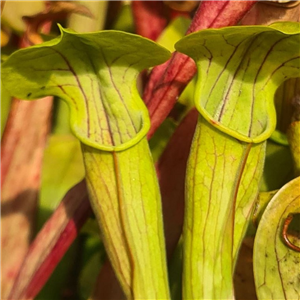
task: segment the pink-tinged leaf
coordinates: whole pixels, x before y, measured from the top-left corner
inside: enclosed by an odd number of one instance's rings
[[[132,4],[133,17],[135,22],[136,29],[136,33],[143,36],[155,41],[167,24],[166,12],[166,8],[162,1],[133,1]]]
[[[196,67],[192,59],[182,54],[175,52],[170,60],[162,65],[155,67],[151,74],[143,95],[144,100],[148,107],[152,123],[150,131],[147,133],[150,138],[172,109],[178,97],[188,83],[196,73]],[[189,33],[208,28],[216,28],[235,25],[248,11],[254,5],[256,1],[203,1],[196,12],[187,34]]]
[[[64,254],[67,250],[77,235],[79,230],[91,213],[92,212],[89,203],[86,188],[85,181],[81,181],[68,192],[59,206],[51,217],[46,223],[30,247],[27,256],[23,263],[20,271],[9,296],[7,299],[33,299],[43,286]]]
[[[2,151],[1,155],[2,163],[1,168],[2,180],[1,184],[2,190],[1,204],[2,210],[2,234],[1,238],[2,250],[1,258],[2,260],[2,295],[2,299],[6,299],[9,292],[28,249],[32,235],[34,222],[35,218],[37,198],[40,184],[40,172],[43,153],[49,128],[49,124],[51,113],[52,101],[52,97],[46,97],[43,101],[32,103],[21,101],[14,99],[2,141]]]

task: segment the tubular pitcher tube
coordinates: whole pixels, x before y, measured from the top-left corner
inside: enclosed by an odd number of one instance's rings
[[[104,244],[117,276],[128,299],[169,299],[165,248],[159,188],[151,156],[146,139],[150,124],[148,112],[136,88],[136,78],[143,69],[162,63],[170,57],[169,51],[149,40],[135,35],[116,31],[104,31],[96,33],[78,34],[60,27],[61,36],[48,42],[15,53],[3,64],[2,73],[4,84],[11,94],[30,100],[46,95],[55,95],[66,101],[70,109],[71,128],[81,142],[90,200],[102,233]],[[17,83],[22,82],[22,86]]]

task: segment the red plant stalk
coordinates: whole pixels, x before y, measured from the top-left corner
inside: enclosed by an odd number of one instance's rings
[[[52,97],[48,97],[38,102],[27,102],[14,99],[2,141],[2,148],[1,157],[2,163],[1,167],[2,179],[1,186],[2,190],[1,205],[2,210],[1,227],[1,238],[2,250],[1,254],[2,266],[1,271],[2,291],[1,293],[2,299],[6,299],[30,244],[34,227],[37,201],[40,184],[40,172],[43,154],[47,136],[49,129],[52,101]]]
[[[46,97],[38,101],[31,102],[13,99],[11,108],[1,144],[2,149],[1,156],[2,163],[1,168],[1,180],[2,196],[1,200],[2,214],[1,226],[2,230],[1,240],[2,244],[1,261],[2,259],[1,280],[2,289],[1,294],[1,298],[6,299],[16,278],[31,241],[34,227],[36,213],[37,199],[40,186],[40,174],[42,163],[42,159],[46,143],[46,139],[50,128],[50,121],[53,97]],[[66,16],[70,13],[75,12],[90,16],[90,12],[81,5],[74,4],[67,5],[60,2],[45,1],[45,9],[34,16],[24,18],[26,25],[26,30],[20,42],[20,48],[26,47],[43,42],[39,32],[41,29],[43,33],[49,33],[52,21]]]
[[[143,95],[144,100],[149,109],[151,120],[151,128],[148,133],[148,137],[150,138],[170,112],[177,100],[183,90],[196,73],[196,67],[194,61],[186,55],[175,52],[170,60],[163,64],[153,69]],[[248,11],[257,1],[203,1],[197,10],[189,28],[186,34],[203,29],[212,28],[217,28],[235,25]]]
[[[162,1],[132,1],[132,9],[134,21],[135,25],[136,33],[149,39],[156,40],[162,31],[166,26],[168,22],[166,18],[166,8]]]
[[[33,299],[46,282],[49,276],[53,271],[77,235],[80,229],[92,212],[88,199],[87,191],[85,181],[83,180],[71,189],[66,195],[51,217],[39,233],[34,241],[31,245],[21,269],[7,300],[22,299]]]
[[[140,35],[155,41],[159,36],[163,30],[167,25],[169,21],[181,16],[189,17],[189,13],[185,11],[179,11],[175,10],[170,7],[166,6],[162,1],[132,1],[132,9],[133,17],[135,25],[135,32]]]
[[[50,122],[52,103],[52,97],[46,97],[41,101],[35,102],[21,101],[17,99],[13,99],[11,108],[1,144],[2,149],[1,154],[1,187],[2,191],[1,204],[2,211],[1,228],[1,241],[2,247],[1,258],[2,262],[1,275],[1,282],[2,288],[1,295],[2,299],[6,299],[31,242],[35,220],[37,200],[40,184],[40,173],[43,154],[46,142],[46,138],[50,128]]]

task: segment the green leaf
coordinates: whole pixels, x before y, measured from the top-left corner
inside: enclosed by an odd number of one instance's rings
[[[7,121],[11,104],[11,98],[10,96],[5,89],[2,88],[2,82],[1,85],[1,137],[3,133],[6,125],[6,121]]]
[[[71,134],[71,130],[70,126],[69,117],[70,116],[69,111],[68,105],[63,101],[61,101],[61,99],[54,98],[54,108],[52,124],[52,133],[55,134]]]
[[[121,7],[117,9],[117,16],[112,20],[110,20],[111,26],[108,27],[111,28],[115,30],[120,30],[122,31],[134,33],[135,31],[135,26],[134,21],[132,15],[132,7],[130,2],[121,2]]]
[[[242,141],[258,143],[268,138],[274,130],[276,125],[276,117],[273,98],[278,86],[288,78],[299,77],[300,63],[299,45],[300,41],[300,23],[282,22],[267,26],[239,26],[220,29],[210,29],[191,34],[179,41],[175,46],[177,50],[191,56],[195,61],[198,67],[198,78],[195,95],[195,105],[204,118],[222,131]]]
[[[81,271],[80,272],[78,280],[78,288],[80,296],[80,299],[88,299],[92,292],[95,287],[96,280],[101,268],[102,267],[106,257],[105,251],[103,245],[99,239],[99,235],[88,235],[84,234],[81,239],[82,243],[82,249],[81,262],[77,269]]]
[[[138,36],[122,32],[112,31],[84,34],[77,34],[61,28],[61,37],[46,43],[16,52],[7,60],[2,69],[5,85],[14,95],[24,99],[34,99],[46,95],[57,95],[68,103],[70,109],[71,127],[81,143],[86,173],[87,186],[91,203],[102,233],[103,241],[117,276],[127,297],[143,299],[169,298],[160,193],[151,155],[145,136],[149,128],[150,122],[147,110],[137,91],[136,79],[140,71],[146,68],[163,62],[170,57],[170,52],[151,41]]]
[[[270,141],[271,140],[279,144],[287,146],[288,145],[288,141],[286,136],[287,135],[278,130],[275,130],[270,137]]]
[[[299,55],[300,25],[296,23],[281,23],[269,27],[263,26],[247,26],[204,30],[187,36],[176,44],[176,49],[192,57],[196,62],[198,69],[198,78],[195,90],[195,105],[201,115],[199,119],[189,159],[186,183],[186,200],[184,234],[184,249],[183,294],[185,299],[230,299],[234,298],[232,279],[234,267],[242,240],[251,217],[251,211],[255,202],[262,173],[265,154],[265,142],[275,129],[276,117],[273,98],[277,87],[288,78],[299,76],[300,62]]]
[[[294,165],[294,173],[297,177],[298,176],[300,175],[300,122],[299,120],[292,123],[288,130],[288,138],[290,145],[293,159]]]
[[[136,143],[144,137],[149,129],[150,123],[147,109],[140,97],[136,87],[136,78],[141,70],[166,61],[170,56],[170,52],[149,40],[133,34],[115,31],[103,31],[96,33],[80,34],[64,29],[60,26],[61,36],[48,42],[15,52],[2,66],[2,75],[4,85],[11,94],[21,99],[36,99],[48,95],[54,95],[63,99],[68,103],[70,110],[71,127],[75,135],[84,143],[95,148],[110,151],[118,151],[126,149]]]
[[[82,145],[83,153],[86,169],[86,177],[91,203],[97,219],[101,227],[103,242],[125,294],[130,299],[169,299],[169,294],[162,217],[161,201],[157,179],[146,137],[137,144],[125,151],[110,153]]]
[[[200,116],[197,126],[188,163],[186,183],[186,199],[184,228],[183,273],[183,299],[233,299],[233,285],[232,278],[239,248],[249,222],[252,208],[257,196],[258,186],[263,171],[263,158],[265,154],[265,143],[255,144],[247,144],[225,134],[213,126]]]
[[[287,217],[291,214],[300,214],[300,208],[299,204],[300,198],[299,192],[300,180],[300,176],[284,186],[274,197],[268,205],[260,221],[255,239],[254,250],[254,271],[257,294],[259,299],[298,299],[300,294],[299,275],[300,253],[292,249],[284,243],[283,234],[284,223]],[[299,223],[298,226],[298,235],[288,237],[293,243],[299,247],[300,243],[299,234]]]
[[[267,192],[260,192],[255,203],[252,214],[252,221],[249,225],[248,232],[247,230],[247,235],[249,235],[254,236],[256,232],[257,227],[262,216],[268,204],[277,192],[277,190],[273,191]]]

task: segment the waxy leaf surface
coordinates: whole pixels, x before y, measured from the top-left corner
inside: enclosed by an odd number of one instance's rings
[[[71,127],[76,135],[81,141],[89,197],[102,233],[103,241],[117,276],[128,299],[144,299],[169,298],[160,196],[156,175],[151,156],[145,136],[149,126],[148,112],[136,89],[136,78],[141,70],[162,62],[169,58],[171,52],[153,42],[135,35],[113,31],[106,31],[90,34],[77,34],[61,28],[61,37],[40,46],[18,52],[11,56],[3,68],[4,82],[10,92],[27,99],[36,99],[42,94],[58,96],[66,101],[70,108]],[[17,81],[24,81],[24,85],[18,86]]]
[[[269,27],[234,27],[217,30],[211,29],[192,34],[179,41],[175,46],[177,50],[191,56],[197,64],[198,74],[194,97],[195,105],[201,115],[198,122],[189,158],[186,185],[186,199],[184,233],[184,246],[183,299],[234,299],[232,276],[239,248],[250,220],[251,213],[258,191],[263,169],[266,140],[275,129],[276,117],[273,98],[277,87],[286,79],[299,76],[300,51],[299,53],[300,29],[297,23],[279,23]]]
[[[230,27],[217,30],[213,29],[205,30],[192,34],[184,38],[175,45],[177,51],[182,52],[192,57],[197,64],[199,78],[195,94],[195,104],[200,113],[209,121],[226,133],[245,142],[260,142],[268,138],[274,130],[276,125],[276,117],[273,99],[277,87],[288,78],[299,77],[300,63],[300,51],[299,47],[300,39],[300,23],[277,23],[270,26],[254,26]]]
[[[101,227],[103,242],[117,276],[128,299],[169,299],[166,264],[165,249],[163,231],[161,202],[158,184],[153,163],[146,139],[145,137],[137,144],[125,151],[110,153],[82,145],[84,161],[86,168],[86,178],[92,206]]]
[[[150,124],[147,110],[139,96],[135,80],[141,70],[165,62],[169,57],[171,52],[147,39],[127,33],[115,31],[105,31],[87,34],[78,34],[60,27],[61,36],[51,41],[30,48],[17,51],[3,64],[2,73],[4,84],[11,94],[22,99],[36,99],[46,95],[55,95],[65,100],[69,104],[71,115],[71,126],[74,133],[82,142],[95,148],[111,151],[123,150],[133,145],[145,136],[149,128]]]
[[[257,294],[259,299],[299,299],[300,289],[299,283],[300,279],[299,269],[300,261],[300,253],[291,248],[284,243],[282,234],[285,220],[291,214],[300,214],[300,195],[299,191],[300,181],[300,176],[284,186],[273,198],[267,207],[260,221],[258,229],[256,234],[254,246],[254,272]],[[289,235],[289,240],[299,248],[300,244],[299,233],[299,224],[298,226],[298,234]]]
[[[255,144],[250,144],[236,140],[215,128],[200,115],[189,157],[186,181],[186,198],[183,253],[183,299],[233,299],[233,285],[232,278],[238,252],[241,242],[243,238],[250,218],[251,212],[258,190],[258,184],[261,178],[263,167],[263,158],[265,154],[265,143]]]

